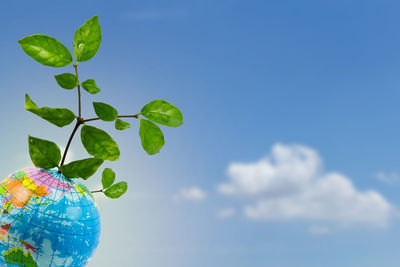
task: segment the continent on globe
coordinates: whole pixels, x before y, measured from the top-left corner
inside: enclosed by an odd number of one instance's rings
[[[0,266],[40,267],[49,266],[85,266],[95,250],[99,242],[100,230],[100,219],[97,205],[90,191],[82,184],[73,179],[67,178],[56,170],[33,168],[26,168],[10,175],[0,183]]]

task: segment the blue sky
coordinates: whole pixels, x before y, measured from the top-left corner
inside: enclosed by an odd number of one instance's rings
[[[23,110],[23,97],[26,92],[40,105],[76,109],[76,94],[58,88],[52,76],[73,69],[53,69],[36,63],[22,52],[16,40],[34,33],[50,34],[71,49],[73,33],[88,18],[98,14],[103,33],[103,42],[96,58],[79,66],[82,78],[95,78],[103,93],[94,96],[84,95],[84,114],[92,117],[91,101],[103,101],[116,106],[121,113],[136,113],[146,102],[163,97],[183,110],[185,125],[176,129],[165,129],[166,145],[160,154],[150,157],[141,150],[137,124],[123,133],[112,130],[112,125],[95,122],[96,126],[109,130],[121,146],[121,160],[108,165],[117,171],[117,176],[129,182],[129,192],[119,200],[98,199],[102,220],[102,241],[89,266],[200,267],[265,267],[398,266],[399,228],[398,215],[400,183],[400,104],[400,22],[398,1],[293,1],[253,1],[233,0],[209,1],[82,1],[0,1],[1,38],[0,43],[1,73],[0,122],[3,126],[0,143],[2,147],[0,172],[4,177],[13,171],[30,165],[26,140],[28,134],[65,144],[71,129],[58,129]],[[77,138],[73,144],[71,160],[86,155]],[[100,186],[98,174],[88,181],[90,189]],[[245,211],[261,206],[254,216]],[[326,192],[320,188],[323,181],[328,181]],[[221,190],[221,184],[227,184],[230,190]]]

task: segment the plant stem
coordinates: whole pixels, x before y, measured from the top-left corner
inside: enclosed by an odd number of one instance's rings
[[[83,117],[82,116],[81,111],[81,95],[80,86],[78,74],[77,68],[77,64],[73,64],[75,70],[75,74],[77,78],[78,82],[78,87],[77,85],[78,93],[78,97],[79,113],[79,118]]]
[[[96,193],[103,192],[103,189],[98,190],[92,191],[90,192],[92,193]]]
[[[60,167],[63,166],[65,161],[68,150],[70,146],[72,140],[76,132],[79,127],[83,122],[83,119],[81,118],[77,118],[77,121],[74,128],[68,141],[64,152],[60,166]]]
[[[79,79],[77,68],[77,64],[72,63],[72,64],[74,68],[76,77],[78,81],[77,89],[78,91],[78,102],[79,116],[77,117],[77,121],[73,130],[67,143],[62,159],[60,166],[60,167],[63,166],[66,158],[67,153],[73,138],[76,132],[80,125],[84,122],[82,118],[81,107],[81,95]]]
[[[78,99],[79,115],[76,122],[75,126],[70,136],[65,149],[61,162],[60,167],[63,166],[65,161],[66,157],[68,151],[73,138],[80,125],[86,122],[91,121],[99,120],[101,118],[93,118],[85,120],[82,118],[81,107],[81,93],[79,80],[77,68],[77,64],[73,64],[73,66],[75,70],[75,74],[77,78],[78,82],[77,88],[78,90]],[[136,115],[122,115],[116,117],[120,118],[138,118],[139,114],[134,114]],[[99,192],[103,192],[102,188],[101,190],[93,191],[91,192],[94,193]]]
[[[133,115],[120,115],[116,117],[118,118],[140,118],[138,117],[139,115],[140,114],[137,114]],[[83,120],[84,123],[87,122],[91,121],[100,120],[100,118],[96,117],[98,118],[94,118]]]

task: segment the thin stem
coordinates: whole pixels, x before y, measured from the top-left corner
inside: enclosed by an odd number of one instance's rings
[[[83,122],[84,121],[80,118],[77,118],[77,121],[74,128],[68,141],[64,152],[60,166],[60,167],[63,166],[65,161],[68,150],[70,146],[72,140],[76,132],[79,127]]]
[[[79,115],[77,119],[77,121],[73,130],[68,141],[61,161],[60,167],[63,166],[66,158],[67,153],[73,138],[77,130],[82,123],[83,125],[83,122],[81,110],[81,96],[79,78],[77,68],[77,64],[72,64],[74,68],[76,77],[77,77],[78,83],[77,90],[78,88],[78,99]]]
[[[92,191],[90,192],[92,193],[96,193],[103,192],[103,189],[98,190]]]
[[[78,87],[77,85],[78,92],[79,114],[79,118],[83,117],[82,116],[81,111],[81,93],[79,80],[77,68],[77,64],[73,64],[75,70],[75,74],[77,78],[78,82]]]
[[[118,118],[140,118],[138,117],[139,115],[140,114],[137,114],[133,115],[120,115],[116,117]],[[96,117],[98,118],[94,118],[83,120],[84,123],[87,122],[91,121],[100,120],[100,118]]]

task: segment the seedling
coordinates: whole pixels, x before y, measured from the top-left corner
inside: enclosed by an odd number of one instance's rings
[[[68,90],[77,90],[78,100],[78,115],[66,108],[39,107],[26,93],[25,98],[25,109],[59,127],[64,127],[75,121],[75,125],[67,142],[66,147],[62,155],[60,148],[53,142],[28,135],[29,153],[33,164],[38,168],[50,169],[57,167],[59,172],[69,178],[80,178],[87,180],[95,173],[105,160],[114,161],[118,160],[120,156],[120,151],[116,142],[107,132],[98,128],[88,125],[92,121],[101,120],[107,122],[114,122],[116,130],[126,130],[132,126],[124,119],[136,119],[140,121],[139,134],[143,149],[150,155],[158,154],[165,143],[163,133],[157,124],[172,127],[177,127],[183,124],[182,112],[174,105],[164,100],[155,100],[148,103],[138,112],[131,115],[120,115],[116,109],[108,104],[100,102],[93,102],[94,111],[98,117],[85,119],[82,114],[82,105],[81,101],[83,90],[90,94],[98,94],[101,90],[94,79],[88,79],[81,82],[78,75],[78,65],[89,60],[95,56],[99,49],[102,40],[101,29],[98,20],[98,16],[94,16],[77,29],[73,38],[73,54],[76,61],[74,62],[71,53],[61,42],[50,36],[39,34],[28,36],[18,41],[23,51],[39,63],[47,66],[59,68],[72,65],[74,73],[62,73],[54,76],[57,83],[61,88]],[[127,191],[127,182],[114,183],[115,179],[115,171],[106,167],[102,173],[102,188],[91,193],[101,192],[111,198],[118,198]],[[72,141],[80,126],[81,141],[85,149],[92,157],[65,163],[66,157]]]

